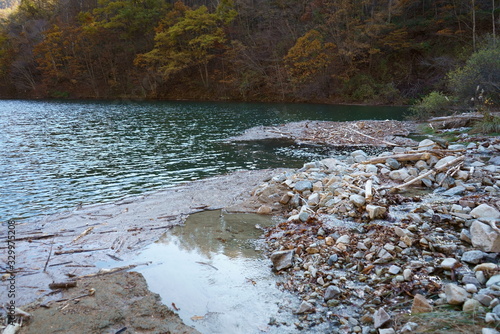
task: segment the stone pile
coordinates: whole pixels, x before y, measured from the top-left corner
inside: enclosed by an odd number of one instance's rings
[[[298,316],[297,327],[306,329],[327,322],[338,333],[413,333],[418,324],[408,323],[400,327],[394,326],[394,315],[406,312],[416,313],[429,312],[442,304],[459,305],[465,312],[482,313],[490,328],[500,324],[500,268],[497,263],[500,246],[500,230],[496,227],[500,220],[500,162],[498,158],[500,143],[496,140],[444,148],[429,140],[424,140],[415,148],[398,148],[372,158],[360,150],[353,152],[346,160],[330,159],[306,164],[299,170],[278,175],[255,190],[263,204],[259,211],[265,213],[281,210],[287,213],[288,219],[268,231],[267,238],[274,269],[287,275],[282,287],[299,294],[304,301],[296,311]]]

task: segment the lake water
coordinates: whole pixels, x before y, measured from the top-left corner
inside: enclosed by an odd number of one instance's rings
[[[405,108],[290,104],[181,102],[115,102],[93,101],[35,101],[5,100],[0,102],[0,219],[24,219],[52,213],[81,204],[98,203],[175,185],[182,182],[244,169],[255,169],[281,167],[300,167],[304,162],[336,154],[329,148],[291,145],[273,142],[260,142],[231,144],[222,142],[225,138],[242,133],[246,129],[260,125],[275,125],[292,121],[317,120],[402,119]]]

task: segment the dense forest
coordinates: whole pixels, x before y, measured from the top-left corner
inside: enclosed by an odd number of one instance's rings
[[[182,1],[153,0],[0,0],[0,97],[37,98],[144,98],[222,100],[297,101],[397,104],[407,103],[432,91],[445,89],[448,73],[465,64],[471,55],[487,43],[496,42],[496,29],[500,14],[500,7],[492,0],[189,0]]]

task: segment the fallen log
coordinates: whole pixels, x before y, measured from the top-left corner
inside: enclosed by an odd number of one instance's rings
[[[102,250],[106,250],[110,248],[97,248],[95,249],[78,249],[63,251],[58,251],[54,252],[54,255],[56,255],[71,254],[76,253],[89,252]]]
[[[382,163],[386,162],[387,159],[391,158],[401,162],[403,161],[407,161],[426,160],[430,158],[431,154],[431,152],[423,152],[421,153],[417,153],[401,154],[384,156],[372,158],[372,159],[365,161],[361,162],[364,164],[373,164]]]

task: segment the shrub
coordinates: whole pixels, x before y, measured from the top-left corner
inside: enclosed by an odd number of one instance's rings
[[[415,105],[409,108],[410,113],[410,118],[422,120],[430,117],[449,114],[451,109],[452,103],[449,98],[440,92],[432,92],[426,96]]]
[[[500,132],[500,117],[491,115],[492,114],[485,114],[483,120],[480,121],[475,123],[470,133],[485,134],[499,134]]]

